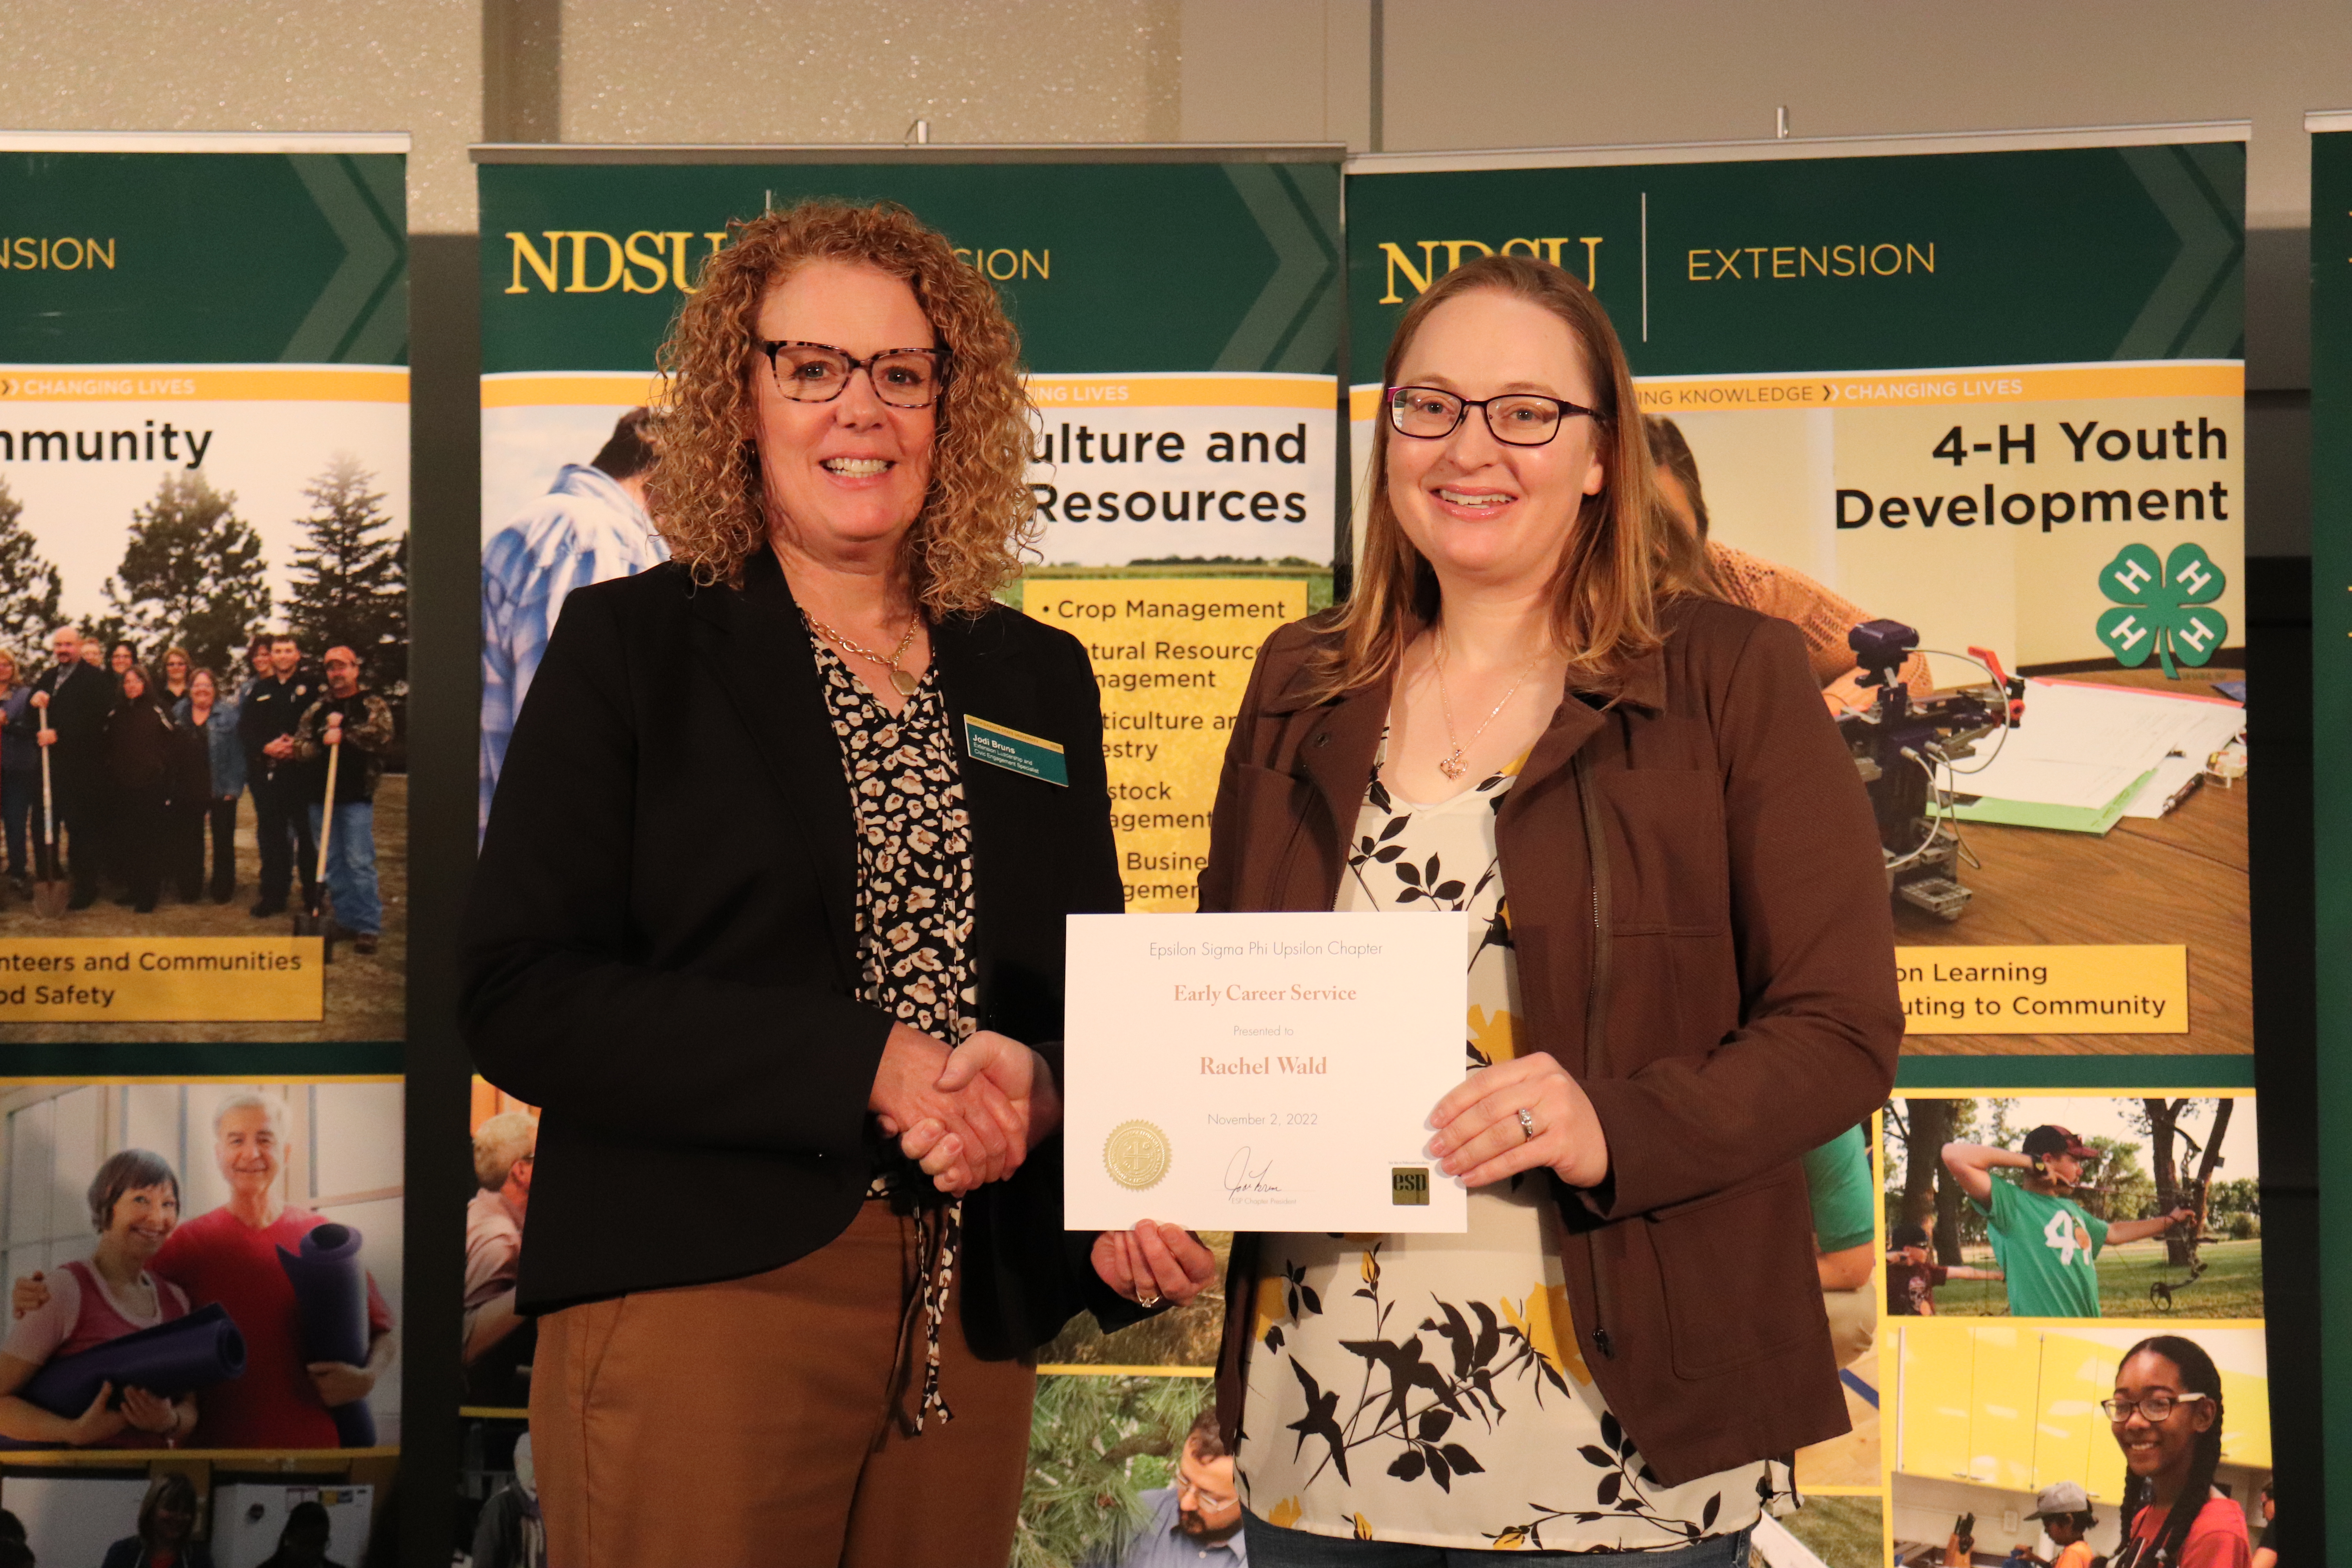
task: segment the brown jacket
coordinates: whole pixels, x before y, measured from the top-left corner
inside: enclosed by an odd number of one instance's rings
[[[1665,646],[1630,668],[1618,700],[1564,699],[1501,807],[1496,827],[1525,1015],[1517,1037],[1559,1058],[1584,1086],[1608,1137],[1612,1173],[1598,1189],[1557,1188],[1567,1285],[1581,1356],[1651,1467],[1670,1484],[1794,1449],[1848,1429],[1816,1270],[1801,1154],[1864,1120],[1890,1090],[1902,1028],[1879,836],[1855,770],[1819,699],[1801,639],[1790,626],[1718,601],[1681,601],[1664,610]],[[1261,651],[1223,764],[1201,900],[1202,910],[1320,910],[1331,908],[1389,705],[1388,683],[1316,704],[1303,697],[1305,656],[1332,635],[1312,621],[1276,631]],[[1234,1245],[1218,1394],[1229,1443],[1236,1435],[1258,1258],[1255,1237]]]

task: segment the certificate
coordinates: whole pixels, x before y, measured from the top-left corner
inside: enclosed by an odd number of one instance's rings
[[[1352,1232],[1462,1232],[1467,1227],[1465,1189],[1427,1155],[1430,1111],[1465,1072],[1467,915],[1385,912],[1078,915],[1068,919],[1064,1073],[1066,1223],[1074,1229],[1125,1228],[1147,1218],[1198,1229]]]

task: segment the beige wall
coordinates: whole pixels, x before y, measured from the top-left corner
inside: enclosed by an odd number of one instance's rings
[[[421,232],[467,232],[474,220],[464,144],[485,135],[548,134],[572,141],[897,141],[921,116],[940,141],[1340,141],[1370,146],[1371,0],[772,0],[728,5],[601,0],[9,0],[0,12],[0,126],[41,129],[407,130],[415,135],[411,220]],[[2305,109],[2352,107],[2352,8],[2338,0],[1976,0],[1965,6],[1825,0],[1777,7],[1714,0],[1386,0],[1381,125],[1386,151],[1768,136],[1782,103],[1803,136],[2224,118],[2253,120],[2249,216],[2258,228],[2307,224]],[[520,113],[500,113],[501,70],[521,72]],[[486,120],[485,55],[494,58]]]
[[[898,142],[917,118],[929,119],[933,140],[972,142],[1168,141],[1177,138],[1180,7],[1175,0],[1020,0],[1008,4],[941,4],[935,0],[795,0],[730,5],[652,5],[644,0],[565,0],[561,11],[561,137],[569,142]]]
[[[476,202],[465,147],[481,134],[482,41],[480,0],[294,0],[265,6],[244,0],[5,0],[0,12],[0,129],[335,132],[406,131],[414,137],[408,187],[410,226],[419,232],[471,231]]]
[[[1858,135],[2219,119],[2252,119],[2249,218],[2258,227],[2306,225],[2309,153],[2301,118],[2306,110],[2352,105],[2352,8],[2336,0],[1971,0],[1968,5],[1889,5],[1881,0],[1806,0],[1801,5],[1747,5],[1717,0],[1388,0],[1385,20],[1387,150],[1770,137],[1777,106],[1787,104],[1798,136]]]

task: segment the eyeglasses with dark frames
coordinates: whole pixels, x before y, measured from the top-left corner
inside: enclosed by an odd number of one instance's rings
[[[856,372],[865,370],[877,398],[887,405],[908,409],[929,407],[940,398],[947,378],[950,355],[946,349],[908,348],[887,350],[860,360],[834,346],[804,342],[758,340],[782,395],[795,401],[824,403],[839,398]]]
[[[2148,1424],[2155,1425],[2165,1422],[2178,1406],[2210,1398],[2202,1394],[2188,1393],[2176,1395],[2157,1393],[2137,1401],[2110,1398],[2099,1403],[2113,1423],[2119,1425],[2128,1420],[2136,1410]]]
[[[1385,395],[1391,426],[1396,433],[1416,439],[1443,439],[1454,434],[1473,407],[1480,410],[1491,434],[1503,444],[1523,447],[1540,447],[1552,441],[1566,418],[1581,416],[1601,420],[1599,411],[1563,400],[1535,394],[1512,394],[1475,401],[1435,388],[1418,386],[1390,387]]]

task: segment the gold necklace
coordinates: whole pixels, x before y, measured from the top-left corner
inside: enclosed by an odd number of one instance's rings
[[[1475,744],[1499,714],[1543,657],[1541,651],[1532,658],[1466,743],[1457,740],[1443,671],[1447,648],[1442,626],[1437,631],[1433,669],[1439,689],[1442,713],[1452,749],[1450,754],[1438,762],[1439,770],[1450,780],[1459,779],[1468,770],[1465,753],[1466,744]]]
[[[823,637],[845,650],[887,668],[893,687],[900,695],[912,696],[919,684],[918,677],[901,668],[900,662],[910,648],[917,629],[920,623],[919,615],[911,616],[906,630],[894,652],[887,658],[868,649],[810,614],[808,617],[811,624]]]

